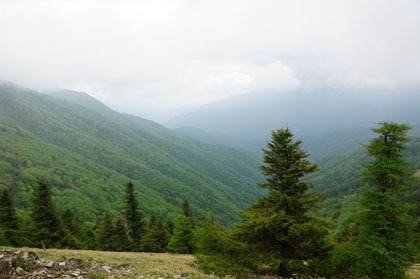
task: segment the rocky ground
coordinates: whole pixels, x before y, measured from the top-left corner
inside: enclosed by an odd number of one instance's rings
[[[39,257],[36,253],[29,251],[24,251],[0,250],[0,279],[13,278],[63,278],[71,279],[94,278],[143,278],[143,276],[135,273],[132,268],[127,265],[108,264],[100,263],[94,261],[84,262],[80,259],[63,257],[55,260],[44,259]],[[182,274],[174,277],[179,279],[183,277]]]

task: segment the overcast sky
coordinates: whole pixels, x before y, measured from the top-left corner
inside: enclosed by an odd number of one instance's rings
[[[310,88],[324,86],[351,87],[388,87],[417,86],[420,82],[420,1],[388,0],[368,1],[302,1],[224,0],[192,1],[88,0],[36,0],[0,0],[0,78],[33,87],[59,87],[84,91],[119,110],[133,111],[146,106],[164,109],[212,102],[230,95],[270,89]]]

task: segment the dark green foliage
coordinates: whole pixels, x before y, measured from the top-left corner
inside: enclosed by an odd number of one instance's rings
[[[164,222],[164,226],[167,231],[169,234],[170,235],[174,234],[173,233],[174,227],[174,223],[173,221],[169,219],[170,220],[167,220]]]
[[[193,216],[192,215],[192,211],[189,204],[188,200],[184,200],[183,204],[182,205],[182,211],[184,216],[192,220]]]
[[[52,201],[52,193],[47,182],[43,180],[39,180],[34,187],[32,195],[32,206],[31,217],[33,221],[35,228],[33,235],[34,240],[36,246],[41,247],[41,241],[48,247],[56,247],[60,245],[59,243],[63,237],[63,233],[59,219],[56,211]]]
[[[260,166],[267,179],[266,183],[259,184],[260,187],[269,189],[268,195],[259,198],[245,212],[241,212],[241,220],[237,225],[235,233],[238,239],[249,246],[249,251],[256,251],[263,256],[261,264],[267,264],[271,266],[273,272],[282,276],[292,276],[293,273],[319,275],[316,263],[327,259],[329,246],[326,240],[328,230],[325,222],[310,215],[309,210],[317,203],[317,197],[312,194],[308,194],[309,184],[301,178],[315,171],[317,167],[305,159],[309,155],[300,149],[301,140],[293,141],[293,135],[288,128],[272,132],[272,141],[268,143],[268,149],[264,150],[264,166]]]
[[[98,241],[98,247],[100,250],[107,251],[113,251],[116,249],[115,240],[115,229],[113,221],[111,215],[107,212],[106,212],[103,219],[102,223],[99,229],[97,234],[98,236],[97,243]]]
[[[72,234],[67,230],[65,228],[62,233],[62,239],[60,243],[61,248],[72,249],[79,249],[81,248],[79,240]]]
[[[143,212],[138,210],[138,202],[135,196],[134,191],[134,187],[130,180],[126,186],[126,190],[124,198],[124,204],[123,217],[125,222],[125,226],[127,231],[128,240],[130,241],[131,250],[138,250],[139,245],[141,237],[144,232],[144,227],[145,225],[143,220],[144,216]]]
[[[13,206],[12,198],[11,197],[6,189],[3,189],[0,194],[0,228],[3,230],[5,238],[10,244],[14,246],[18,245],[17,234],[19,227],[18,220],[15,209]]]
[[[147,223],[148,227],[148,230],[152,229],[156,223],[157,219],[158,218],[154,215],[152,215],[149,220],[148,225]]]
[[[194,243],[198,254],[196,254],[198,264],[203,271],[210,274],[215,274],[221,276],[230,275],[234,275],[237,277],[243,277],[256,270],[257,268],[253,262],[258,256],[254,251],[250,250],[246,244],[235,240],[233,236],[225,231],[219,226],[215,225],[212,213],[210,216],[203,219],[201,225],[197,227],[194,233]]]
[[[81,248],[87,250],[96,250],[97,248],[97,244],[95,232],[97,228],[95,223],[88,222],[84,222],[81,227],[81,231],[80,242]]]
[[[141,250],[148,252],[162,252],[166,251],[166,248],[168,244],[170,236],[161,219],[154,216],[150,220],[148,228],[144,236],[141,241]]]
[[[130,242],[127,235],[126,227],[124,224],[123,220],[120,218],[118,218],[115,223],[115,250],[118,251],[129,251],[131,247]]]
[[[380,123],[380,127],[372,130],[379,135],[370,141],[365,147],[369,155],[373,156],[373,160],[364,165],[363,175],[369,186],[363,191],[359,202],[361,210],[357,216],[353,219],[353,223],[346,224],[340,228],[335,237],[337,244],[334,250],[332,261],[334,273],[337,277],[346,278],[351,275],[355,278],[387,279],[394,278],[405,278],[405,268],[409,266],[417,247],[412,236],[416,234],[416,224],[409,215],[409,208],[403,200],[407,201],[406,193],[402,192],[413,183],[418,185],[418,181],[410,180],[410,173],[407,169],[408,165],[403,158],[403,152],[407,147],[408,138],[405,133],[410,129],[409,125],[384,122]]]
[[[194,248],[193,245],[193,230],[191,220],[187,216],[183,215],[178,215],[176,219],[175,219],[173,235],[172,236],[167,247],[169,251],[177,253],[189,254],[193,253]]]
[[[198,253],[207,255],[216,254],[220,253],[220,248],[217,244],[217,233],[218,229],[214,222],[214,218],[212,212],[210,212],[209,216],[205,217],[201,220],[201,224],[196,229],[194,232],[194,241],[195,247]]]
[[[81,228],[80,221],[77,217],[73,211],[68,208],[66,208],[66,210],[62,213],[61,218],[61,222],[63,229],[63,238],[64,238],[62,242],[63,247],[74,249],[79,249],[81,248],[80,244],[79,239],[81,236]]]
[[[194,242],[195,248],[197,253],[201,254],[205,254],[207,255],[212,254],[218,251],[218,247],[216,245],[216,241],[212,238],[213,233],[216,229],[216,227],[205,220],[203,220],[201,224],[198,226],[194,232]]]
[[[80,220],[75,213],[71,209],[67,208],[66,208],[62,214],[61,217],[61,221],[64,228],[68,230],[71,234],[75,236],[79,236],[81,233],[81,222]]]
[[[188,201],[189,200],[184,200],[183,204],[182,205],[182,211],[184,216],[190,221],[192,229],[196,228],[195,227],[195,224],[194,219],[190,205]]]
[[[400,201],[399,196],[408,177],[405,161],[402,157],[402,152],[406,147],[407,138],[406,132],[411,128],[404,124],[388,123],[380,123],[380,127],[372,130],[379,135],[370,141],[366,148],[367,152],[375,159],[365,166],[364,177],[372,187],[364,191],[361,200],[362,211],[360,217],[361,223],[360,234],[356,241],[359,252],[363,256],[359,264],[360,268],[359,273],[373,279],[405,278],[405,268],[409,265],[411,253],[410,248],[411,244],[410,239],[410,219],[408,215],[408,208]]]

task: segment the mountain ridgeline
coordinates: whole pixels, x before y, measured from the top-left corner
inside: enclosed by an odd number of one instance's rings
[[[420,88],[407,88],[398,91],[391,89],[376,90],[321,88],[309,90],[298,89],[289,91],[265,91],[233,96],[215,103],[199,107],[195,111],[175,117],[163,123],[168,127],[175,129],[187,135],[204,140],[214,142],[221,142],[256,150],[264,148],[272,130],[288,126],[297,137],[304,139],[304,148],[311,154],[311,159],[316,160],[329,155],[343,154],[356,149],[360,147],[360,143],[366,143],[373,135],[370,130],[375,122],[392,121],[413,125],[420,124]],[[334,141],[338,136],[340,141]]]
[[[239,149],[218,145],[204,143],[178,134],[156,123],[130,115],[117,113],[86,94],[67,90],[59,90],[45,94],[4,83],[0,88],[0,187],[9,189],[17,206],[22,209],[29,208],[31,203],[30,194],[36,181],[44,178],[51,186],[58,209],[70,208],[76,211],[82,220],[96,221],[106,211],[116,215],[121,211],[124,186],[129,180],[133,182],[141,210],[148,214],[155,214],[164,218],[172,218],[179,213],[179,207],[183,200],[189,200],[196,216],[205,216],[211,209],[223,225],[230,226],[237,217],[237,211],[245,207],[259,195],[260,191],[254,184],[262,179],[258,167],[260,160],[256,154]]]

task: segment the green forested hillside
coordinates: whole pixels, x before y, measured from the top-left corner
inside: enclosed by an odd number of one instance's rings
[[[362,180],[361,172],[363,169],[363,164],[367,164],[371,159],[362,148],[351,153],[338,156],[331,156],[323,159],[317,162],[320,171],[312,175],[310,179],[313,185],[312,191],[326,195],[318,204],[318,209],[315,211],[317,215],[331,219],[336,228],[347,222],[359,210],[358,203],[361,193],[362,187],[369,187],[367,183]],[[413,172],[418,174],[420,167],[420,137],[413,137],[408,145],[410,147],[405,151],[404,156],[409,165],[407,167]],[[420,181],[417,174],[416,178],[411,181],[407,181],[407,187],[408,191],[404,194],[404,200],[414,205],[413,211],[420,209]]]
[[[30,206],[30,193],[36,180],[40,178],[46,179],[52,187],[57,206],[60,210],[68,207],[75,210],[83,220],[96,220],[105,210],[116,214],[121,208],[124,185],[131,179],[135,187],[142,210],[147,214],[155,214],[165,217],[174,217],[179,211],[179,206],[184,199],[189,200],[197,217],[205,215],[211,208],[219,218],[221,223],[227,225],[235,220],[238,209],[246,207],[259,193],[254,183],[262,178],[258,170],[259,160],[258,156],[246,151],[223,146],[207,144],[181,136],[155,123],[136,117],[115,112],[85,94],[67,91],[55,92],[55,98],[10,85],[0,85],[0,187],[9,188],[19,209]]]

